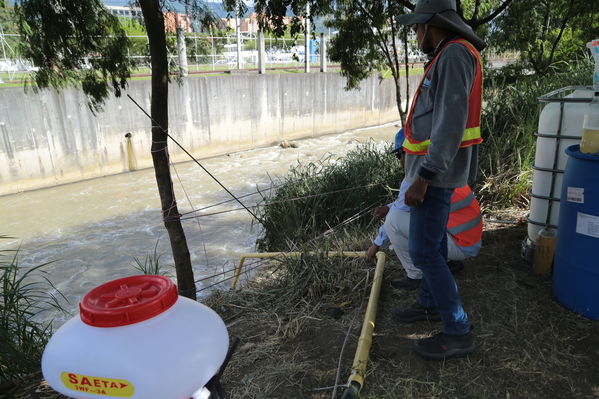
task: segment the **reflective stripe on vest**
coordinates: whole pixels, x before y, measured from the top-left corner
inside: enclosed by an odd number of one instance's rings
[[[481,215],[478,215],[478,216],[471,220],[467,222],[453,227],[448,229],[449,233],[455,236],[466,231],[471,229],[479,225],[479,224],[482,220]]]
[[[456,202],[452,203],[450,208],[450,212],[453,212],[464,208],[470,205],[470,204],[474,199],[474,195],[471,191],[466,198],[464,198]]]
[[[477,64],[474,80],[468,99],[468,114],[464,133],[461,141],[460,148],[464,148],[473,145],[480,144],[482,141],[480,123],[482,100],[482,70],[480,56],[477,51],[468,41],[462,39],[458,39],[449,42],[444,46],[430,63],[426,69],[414,96],[409,112],[404,130],[405,136],[403,147],[408,154],[423,155],[427,153],[430,145],[430,139],[419,141],[412,138],[411,130],[411,126],[414,109],[423,84],[430,70],[447,45],[454,43],[459,43],[467,47],[474,56]]]
[[[453,236],[454,240],[459,247],[469,247],[480,243],[482,235],[482,219],[479,204],[469,186],[465,186],[455,189],[451,199],[451,207],[447,227],[447,231]]]

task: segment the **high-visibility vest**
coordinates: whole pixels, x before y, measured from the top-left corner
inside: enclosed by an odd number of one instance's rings
[[[480,243],[482,236],[482,219],[479,204],[469,186],[465,186],[455,189],[451,199],[451,207],[447,226],[447,230],[452,236],[457,245],[461,247],[469,247]]]
[[[468,115],[465,129],[460,146],[462,148],[481,143],[482,141],[480,126],[482,98],[482,66],[480,56],[474,46],[467,41],[462,39],[458,39],[449,42],[442,48],[429,64],[424,73],[421,81],[415,93],[408,115],[404,130],[405,136],[403,147],[407,154],[422,155],[427,154],[430,143],[430,139],[419,141],[412,138],[411,128],[413,113],[423,84],[430,70],[446,47],[452,43],[459,43],[467,47],[476,59],[477,66],[474,81],[468,99]]]

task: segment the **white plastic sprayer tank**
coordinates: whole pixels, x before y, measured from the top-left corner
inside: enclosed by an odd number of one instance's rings
[[[228,334],[224,323],[220,317],[208,307],[184,297],[178,297],[176,287],[169,278],[161,276],[144,275],[124,278],[112,281],[95,288],[84,297],[80,304],[80,316],[72,318],[53,335],[46,347],[42,359],[42,372],[49,385],[57,391],[72,398],[188,399],[198,393],[212,376],[216,374],[225,358],[228,347]]]
[[[577,87],[569,86],[549,93],[539,98],[542,108],[539,119],[533,178],[530,209],[528,220],[528,237],[525,241],[525,257],[528,257],[526,247],[530,248],[536,240],[540,230],[546,227],[557,228],[559,216],[559,205],[563,174],[566,162],[565,150],[568,146],[579,143],[581,138],[584,115],[587,105],[592,99],[594,91],[592,87]]]

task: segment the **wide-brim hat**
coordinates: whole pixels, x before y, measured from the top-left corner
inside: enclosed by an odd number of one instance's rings
[[[477,50],[481,51],[486,46],[483,40],[476,35],[473,30],[459,15],[456,11],[456,5],[455,0],[418,0],[413,13],[402,15],[397,18],[397,22],[404,25],[425,24],[427,23],[453,32],[470,42]]]

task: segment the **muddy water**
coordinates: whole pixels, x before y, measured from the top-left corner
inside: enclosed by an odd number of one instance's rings
[[[50,188],[0,197],[0,235],[10,235],[16,239],[0,240],[0,249],[21,247],[20,264],[26,267],[52,262],[45,267],[49,278],[68,300],[67,309],[74,313],[82,296],[92,288],[109,280],[136,274],[133,257],[143,258],[152,253],[156,244],[161,264],[174,275],[167,234],[161,219],[160,204],[152,168]],[[253,193],[270,188],[271,177],[284,176],[291,165],[319,160],[326,154],[341,156],[357,144],[372,139],[379,143],[392,141],[397,128],[392,125],[297,141],[298,147],[285,149],[275,146],[221,156],[201,161],[203,165],[237,196]],[[235,211],[186,220],[184,224],[196,280],[233,268],[241,253],[255,251],[254,243],[260,232],[260,227],[251,223],[251,218],[246,211]],[[176,164],[173,169],[173,179],[180,212],[184,213],[229,199],[229,195],[198,166],[192,162]],[[230,202],[195,214],[199,215],[238,208],[238,203]],[[198,291],[232,275],[231,273],[197,283]],[[45,314],[44,319],[55,317],[55,325],[60,325],[70,317]],[[244,204],[253,205],[260,199],[259,194],[243,198]],[[219,286],[224,289],[231,283],[229,279]]]

